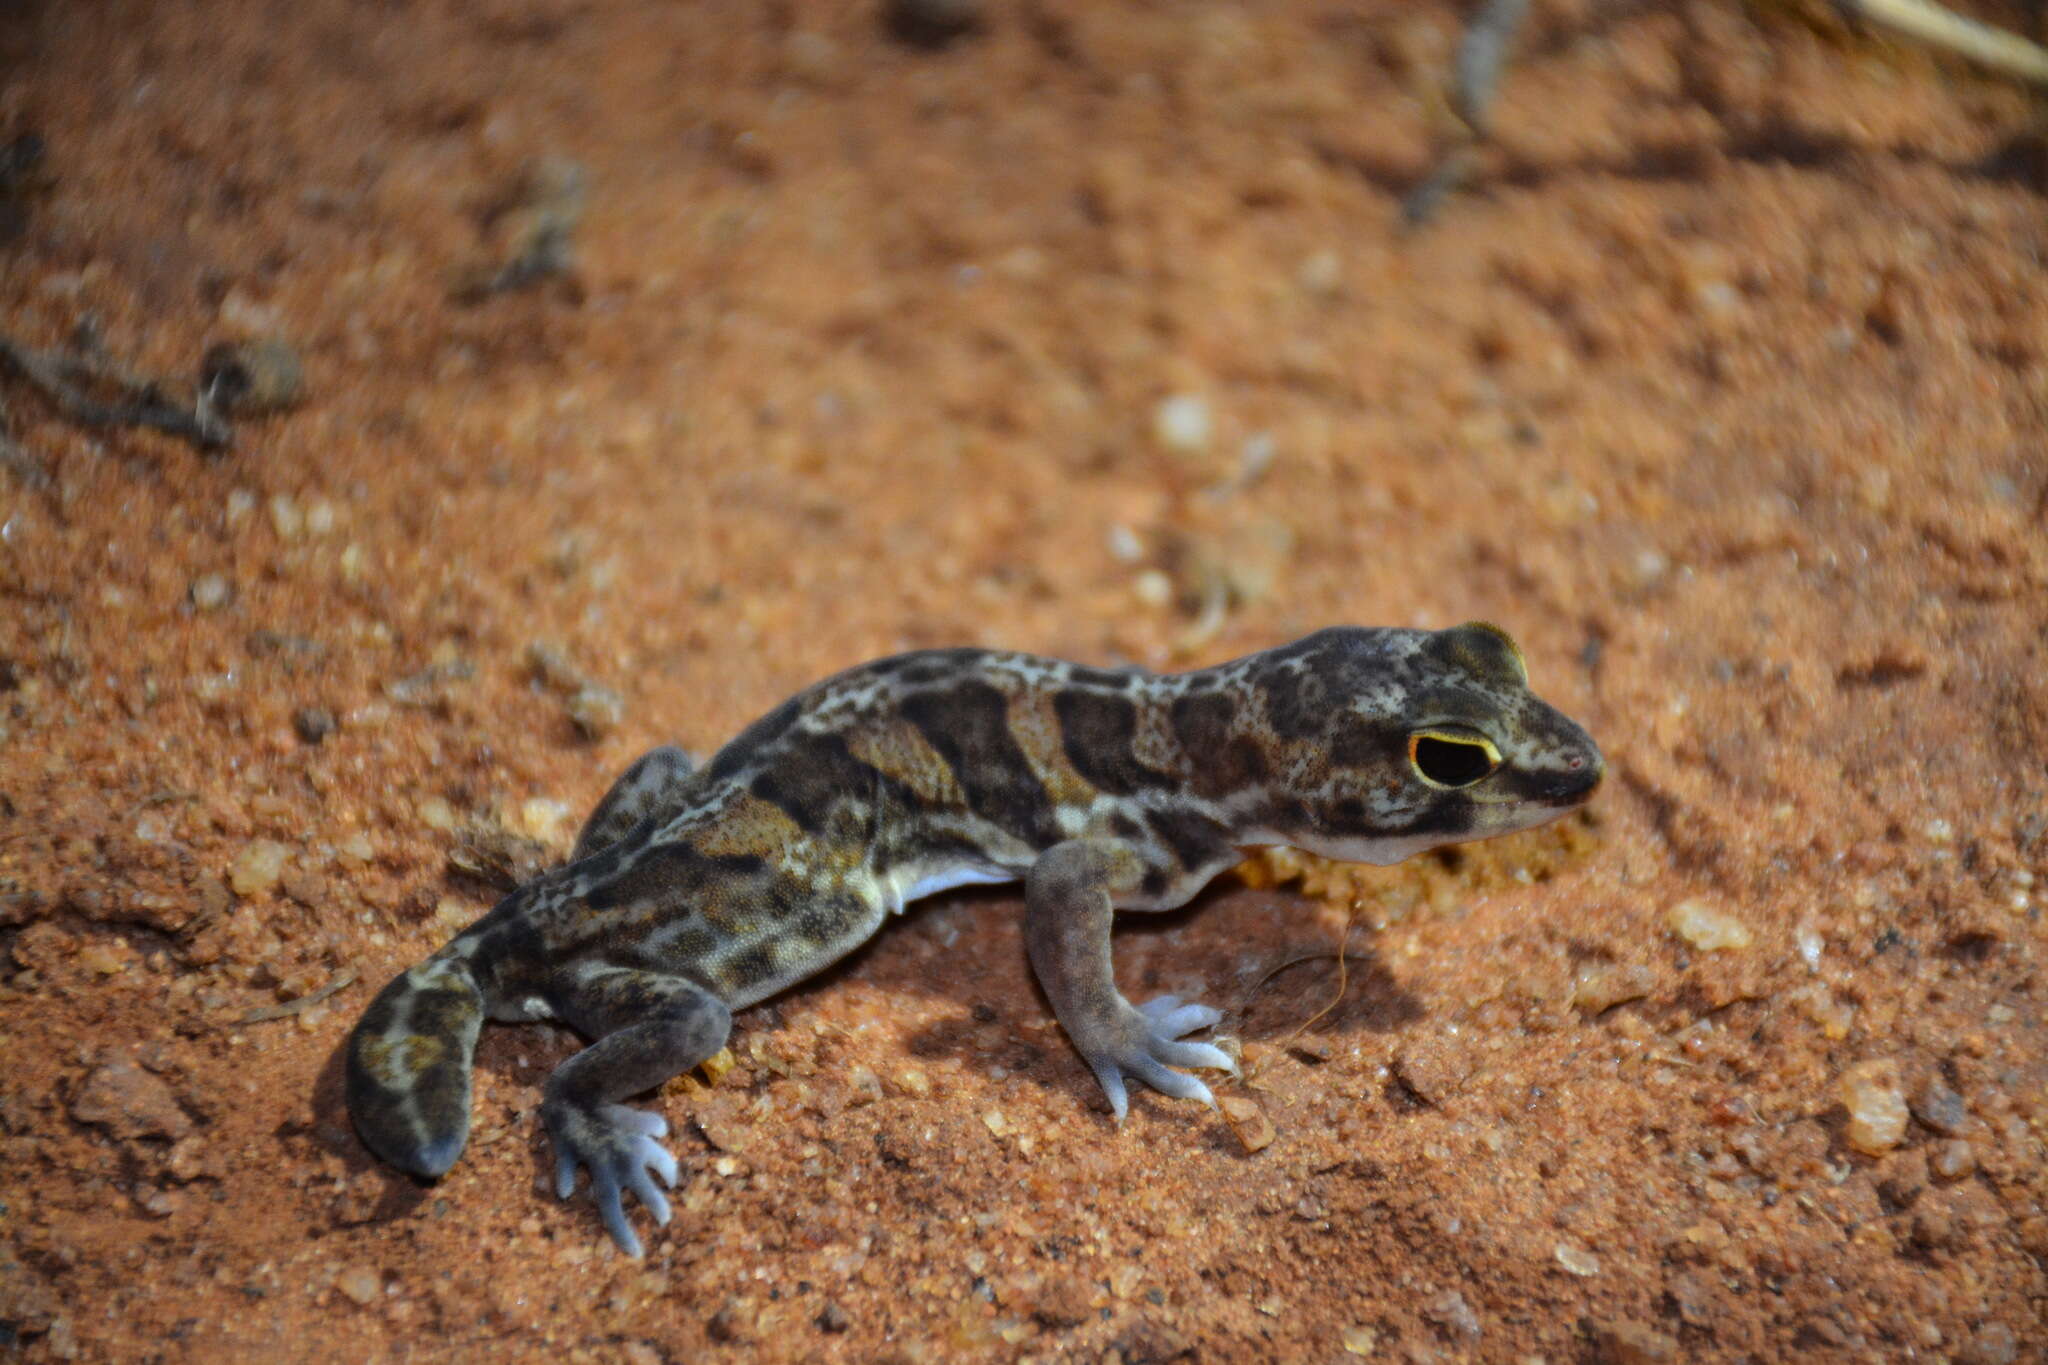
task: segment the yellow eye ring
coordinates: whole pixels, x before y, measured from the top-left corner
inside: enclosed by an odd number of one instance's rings
[[[1456,790],[1471,786],[1491,775],[1501,764],[1502,758],[1497,746],[1483,735],[1462,729],[1432,728],[1410,733],[1408,744],[1408,755],[1412,771],[1425,785],[1442,790]]]

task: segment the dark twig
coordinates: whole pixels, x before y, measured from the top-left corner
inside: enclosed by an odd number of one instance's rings
[[[128,373],[91,347],[76,355],[37,350],[0,335],[0,361],[18,373],[68,419],[81,425],[96,427],[143,427],[184,439],[202,451],[219,451],[232,445],[232,428],[209,408],[182,406],[168,398],[156,381]],[[90,396],[80,384],[110,385],[119,394],[111,403]]]
[[[1490,131],[1490,107],[1514,41],[1527,14],[1530,0],[1488,0],[1461,38],[1454,60],[1452,99],[1453,109],[1475,135],[1485,137]]]
[[[330,998],[355,982],[358,974],[352,969],[344,969],[320,987],[307,995],[280,1005],[254,1009],[240,1016],[234,1023],[244,1025],[276,1020],[296,1015]]]
[[[1477,146],[1490,135],[1490,107],[1517,34],[1527,15],[1530,0],[1485,0],[1462,36],[1454,59],[1449,103],[1459,125],[1446,144],[1429,176],[1408,195],[1403,204],[1403,219],[1412,227],[1428,222],[1443,201],[1468,181],[1478,166]]]

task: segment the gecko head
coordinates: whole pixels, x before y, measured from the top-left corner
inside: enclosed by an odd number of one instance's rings
[[[1587,802],[1605,774],[1600,750],[1583,728],[1530,691],[1523,654],[1504,631],[1480,622],[1435,632],[1341,628],[1310,637],[1299,654],[1280,658],[1263,684],[1269,723],[1290,754],[1287,810],[1297,828],[1277,831],[1315,852],[1352,861],[1393,862],[1429,847],[1515,831],[1548,822]]]

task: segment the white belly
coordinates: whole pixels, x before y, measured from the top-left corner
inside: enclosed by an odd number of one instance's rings
[[[890,913],[898,913],[910,902],[962,886],[1011,883],[1020,880],[1017,874],[999,869],[981,868],[970,866],[955,866],[906,880],[901,877],[891,878],[885,883]]]

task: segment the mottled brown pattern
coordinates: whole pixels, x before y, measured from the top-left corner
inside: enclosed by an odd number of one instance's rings
[[[1264,787],[1271,775],[1267,748],[1237,729],[1242,708],[1234,697],[1220,690],[1191,691],[1174,700],[1170,710],[1172,730],[1184,752],[1190,756],[1191,785],[1197,793],[1210,798]]]
[[[948,765],[974,815],[1041,847],[1057,839],[1052,800],[1036,778],[1008,723],[1008,697],[1002,689],[979,678],[956,679],[951,687],[915,691],[903,700],[902,711]]]
[[[1054,693],[1053,703],[1061,731],[1062,750],[1076,774],[1104,793],[1123,796],[1143,790],[1162,789],[1178,785],[1173,774],[1143,764],[1136,752],[1139,723],[1138,704],[1120,692],[1108,693],[1081,686],[1068,686]]]

